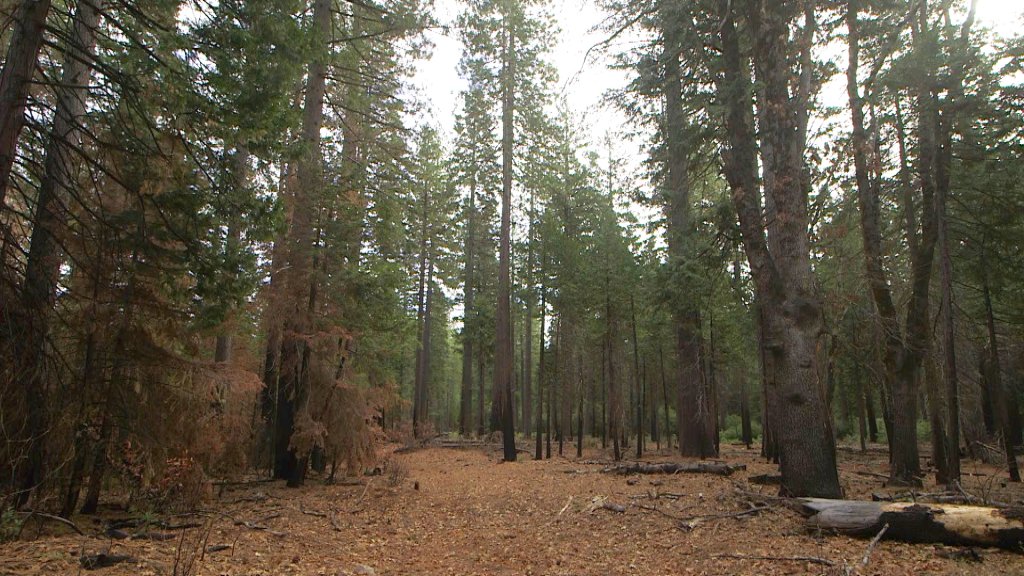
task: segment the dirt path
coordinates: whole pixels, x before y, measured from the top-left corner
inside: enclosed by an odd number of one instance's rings
[[[744,511],[758,501],[738,495],[737,486],[750,490],[746,477],[774,471],[745,450],[731,447],[724,456],[731,462],[747,463],[749,469],[730,478],[701,475],[623,477],[600,473],[601,466],[557,458],[543,462],[498,463],[499,453],[485,449],[431,449],[393,456],[387,473],[373,478],[368,485],[322,486],[315,482],[297,492],[272,483],[222,494],[216,509],[224,514],[211,520],[206,546],[232,546],[189,564],[193,553],[203,549],[201,528],[185,531],[184,538],[168,541],[122,540],[73,535],[50,536],[0,547],[0,574],[78,574],[80,554],[106,552],[133,556],[137,560],[91,573],[107,575],[172,574],[193,575],[247,576],[372,574],[501,575],[838,574],[856,566],[858,574],[1024,574],[1024,556],[984,550],[980,564],[941,557],[942,547],[880,542],[865,569],[859,565],[868,543],[862,540],[808,533],[797,515],[781,507],[735,518],[699,517]],[[847,461],[842,479],[852,494],[877,488],[878,479],[854,472],[871,466],[871,461]],[[626,507],[624,514],[595,506],[604,501]],[[89,535],[102,528],[77,519]],[[791,559],[810,556],[823,562]]]

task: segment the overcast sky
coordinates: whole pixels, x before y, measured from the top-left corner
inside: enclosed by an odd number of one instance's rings
[[[624,116],[613,108],[602,104],[603,95],[608,89],[622,87],[626,81],[625,73],[609,69],[605,60],[595,51],[583,62],[588,49],[606,39],[604,33],[591,31],[602,21],[603,15],[592,0],[553,0],[549,6],[559,28],[555,48],[546,57],[555,67],[560,77],[555,91],[564,95],[571,109],[601,138],[605,132],[619,130],[625,121]],[[463,7],[459,0],[435,0],[434,15],[442,26],[451,25],[447,33],[437,30],[428,31],[427,36],[434,45],[431,59],[418,62],[414,83],[428,104],[427,117],[450,137],[453,129],[459,94],[466,86],[465,81],[458,76],[457,66],[463,48],[453,24]]]
[[[583,62],[588,49],[604,40],[607,33],[593,30],[605,16],[592,0],[552,0],[550,7],[559,27],[557,45],[548,57],[559,73],[558,91],[566,97],[569,105],[595,136],[594,143],[598,143],[605,133],[622,131],[625,126],[625,116],[603,103],[602,97],[608,89],[622,88],[627,76],[622,72],[609,69],[607,60],[595,51]],[[466,86],[457,71],[457,64],[462,52],[462,46],[454,26],[450,26],[448,33],[433,29],[427,33],[434,46],[431,58],[418,63],[414,83],[428,104],[427,117],[450,138],[453,128],[459,92]],[[978,22],[1005,35],[1015,34],[1023,24],[1024,0],[977,0]],[[463,5],[457,0],[435,0],[434,13],[440,25],[453,25]],[[637,144],[618,138],[616,155],[637,156],[641,154]],[[845,97],[844,84],[840,96]]]

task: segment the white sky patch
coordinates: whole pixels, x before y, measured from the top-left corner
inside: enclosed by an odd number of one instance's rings
[[[622,113],[602,101],[607,90],[624,87],[628,77],[625,72],[612,70],[597,50],[591,51],[589,58],[583,59],[590,48],[606,39],[606,33],[592,30],[605,16],[592,0],[554,0],[549,6],[558,27],[555,46],[546,58],[556,69],[559,77],[554,89],[556,97],[564,97],[570,108],[583,124],[584,132],[592,134],[591,148],[598,150],[605,133],[621,134],[626,126],[626,118]],[[455,24],[464,7],[458,0],[435,0],[433,13],[441,28],[428,31],[427,36],[434,45],[432,56],[417,63],[413,83],[426,103],[423,119],[437,126],[448,141],[452,140],[459,93],[467,87],[466,81],[458,76],[458,64],[463,48]],[[621,149],[616,150],[618,156],[637,156],[640,152],[637,146],[622,139],[621,135],[615,138]]]

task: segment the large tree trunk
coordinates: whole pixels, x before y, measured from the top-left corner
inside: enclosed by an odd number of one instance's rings
[[[28,320],[27,331],[16,341],[20,350],[16,362],[21,362],[21,379],[27,395],[28,455],[19,484],[22,504],[43,476],[45,442],[48,427],[46,421],[49,354],[47,350],[61,264],[61,239],[67,226],[69,191],[75,186],[76,175],[73,154],[80,147],[82,138],[80,127],[85,116],[92,57],[101,6],[101,2],[79,2],[74,18],[73,33],[64,51],[62,80],[56,91],[57,101],[37,200],[32,219],[33,229],[21,296],[23,312]]]
[[[764,1],[750,15],[755,36],[754,59],[758,79],[763,88],[760,105],[762,154],[766,186],[765,193],[773,205],[774,223],[769,241],[754,172],[756,165],[748,73],[744,70],[730,2],[723,0],[721,33],[726,72],[723,82],[728,143],[723,158],[758,298],[763,306],[764,341],[775,372],[774,389],[768,391],[779,403],[779,411],[771,415],[778,425],[783,491],[792,495],[840,496],[833,436],[823,389],[819,382],[820,338],[824,328],[821,304],[816,295],[810,261],[806,189],[802,184],[804,147],[798,118],[806,114],[809,95],[803,91],[794,98],[789,91],[792,55],[787,42],[794,6]],[[807,29],[813,32],[813,2],[806,5]],[[769,243],[778,249],[770,251]]]
[[[24,123],[24,111],[43,38],[45,23],[51,4],[50,0],[22,0],[13,19],[14,30],[6,54],[0,77],[0,212],[5,208],[6,193],[16,154],[17,142]]]
[[[859,51],[858,0],[850,0],[847,18],[849,33],[849,63],[847,73],[847,86],[853,122],[853,147],[867,276],[873,300],[879,315],[883,332],[883,364],[891,402],[890,475],[892,482],[903,484],[919,484],[921,475],[916,435],[919,368],[928,344],[928,296],[935,239],[935,222],[932,202],[934,187],[934,110],[931,104],[931,87],[924,85],[919,96],[920,112],[919,137],[920,142],[919,165],[922,194],[922,231],[918,239],[914,203],[906,174],[901,121],[898,127],[901,155],[902,179],[905,189],[906,228],[912,265],[912,292],[906,318],[906,334],[901,330],[887,275],[883,263],[878,176],[872,177],[869,158],[874,152],[865,129],[863,104],[859,91],[858,69]],[[921,34],[915,34],[916,50],[922,50]]]
[[[665,48],[662,55],[664,70],[665,128],[667,181],[668,242],[670,259],[674,266],[689,266],[692,259],[694,225],[691,221],[688,148],[685,138],[685,124],[682,100],[682,84],[679,58],[681,47],[679,28],[681,18],[663,5],[661,17]],[[715,455],[713,439],[708,435],[708,420],[711,416],[710,403],[704,390],[701,360],[701,338],[700,313],[694,298],[678,298],[673,311],[675,327],[678,362],[677,389],[677,429],[680,453],[685,456],[706,457]],[[676,287],[680,291],[685,287]]]
[[[287,458],[275,467],[275,477],[288,479],[288,486],[296,487],[304,484],[310,450],[308,446],[292,445],[296,434],[310,417],[308,406],[310,384],[308,371],[311,349],[305,342],[312,328],[313,263],[314,223],[318,209],[318,193],[322,187],[322,160],[320,140],[327,75],[326,54],[330,39],[332,14],[330,0],[315,0],[312,23],[315,38],[316,54],[310,64],[304,101],[301,136],[303,152],[296,162],[297,189],[294,195],[291,225],[288,236],[288,303],[286,304],[280,361],[281,370],[278,388],[278,446],[288,446]]]

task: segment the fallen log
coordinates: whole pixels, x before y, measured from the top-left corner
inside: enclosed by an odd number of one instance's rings
[[[724,463],[705,462],[685,463],[629,463],[608,467],[601,471],[605,473],[630,474],[666,474],[689,473],[703,473],[727,476],[737,471],[746,469],[746,465],[732,465]]]
[[[1024,554],[1024,509],[1003,509],[975,506],[940,504],[862,501],[804,498],[798,500],[802,513],[808,516],[808,526],[818,529],[828,529],[854,536],[871,537],[877,535],[888,524],[883,538],[913,543],[940,543],[952,545],[996,547]]]

